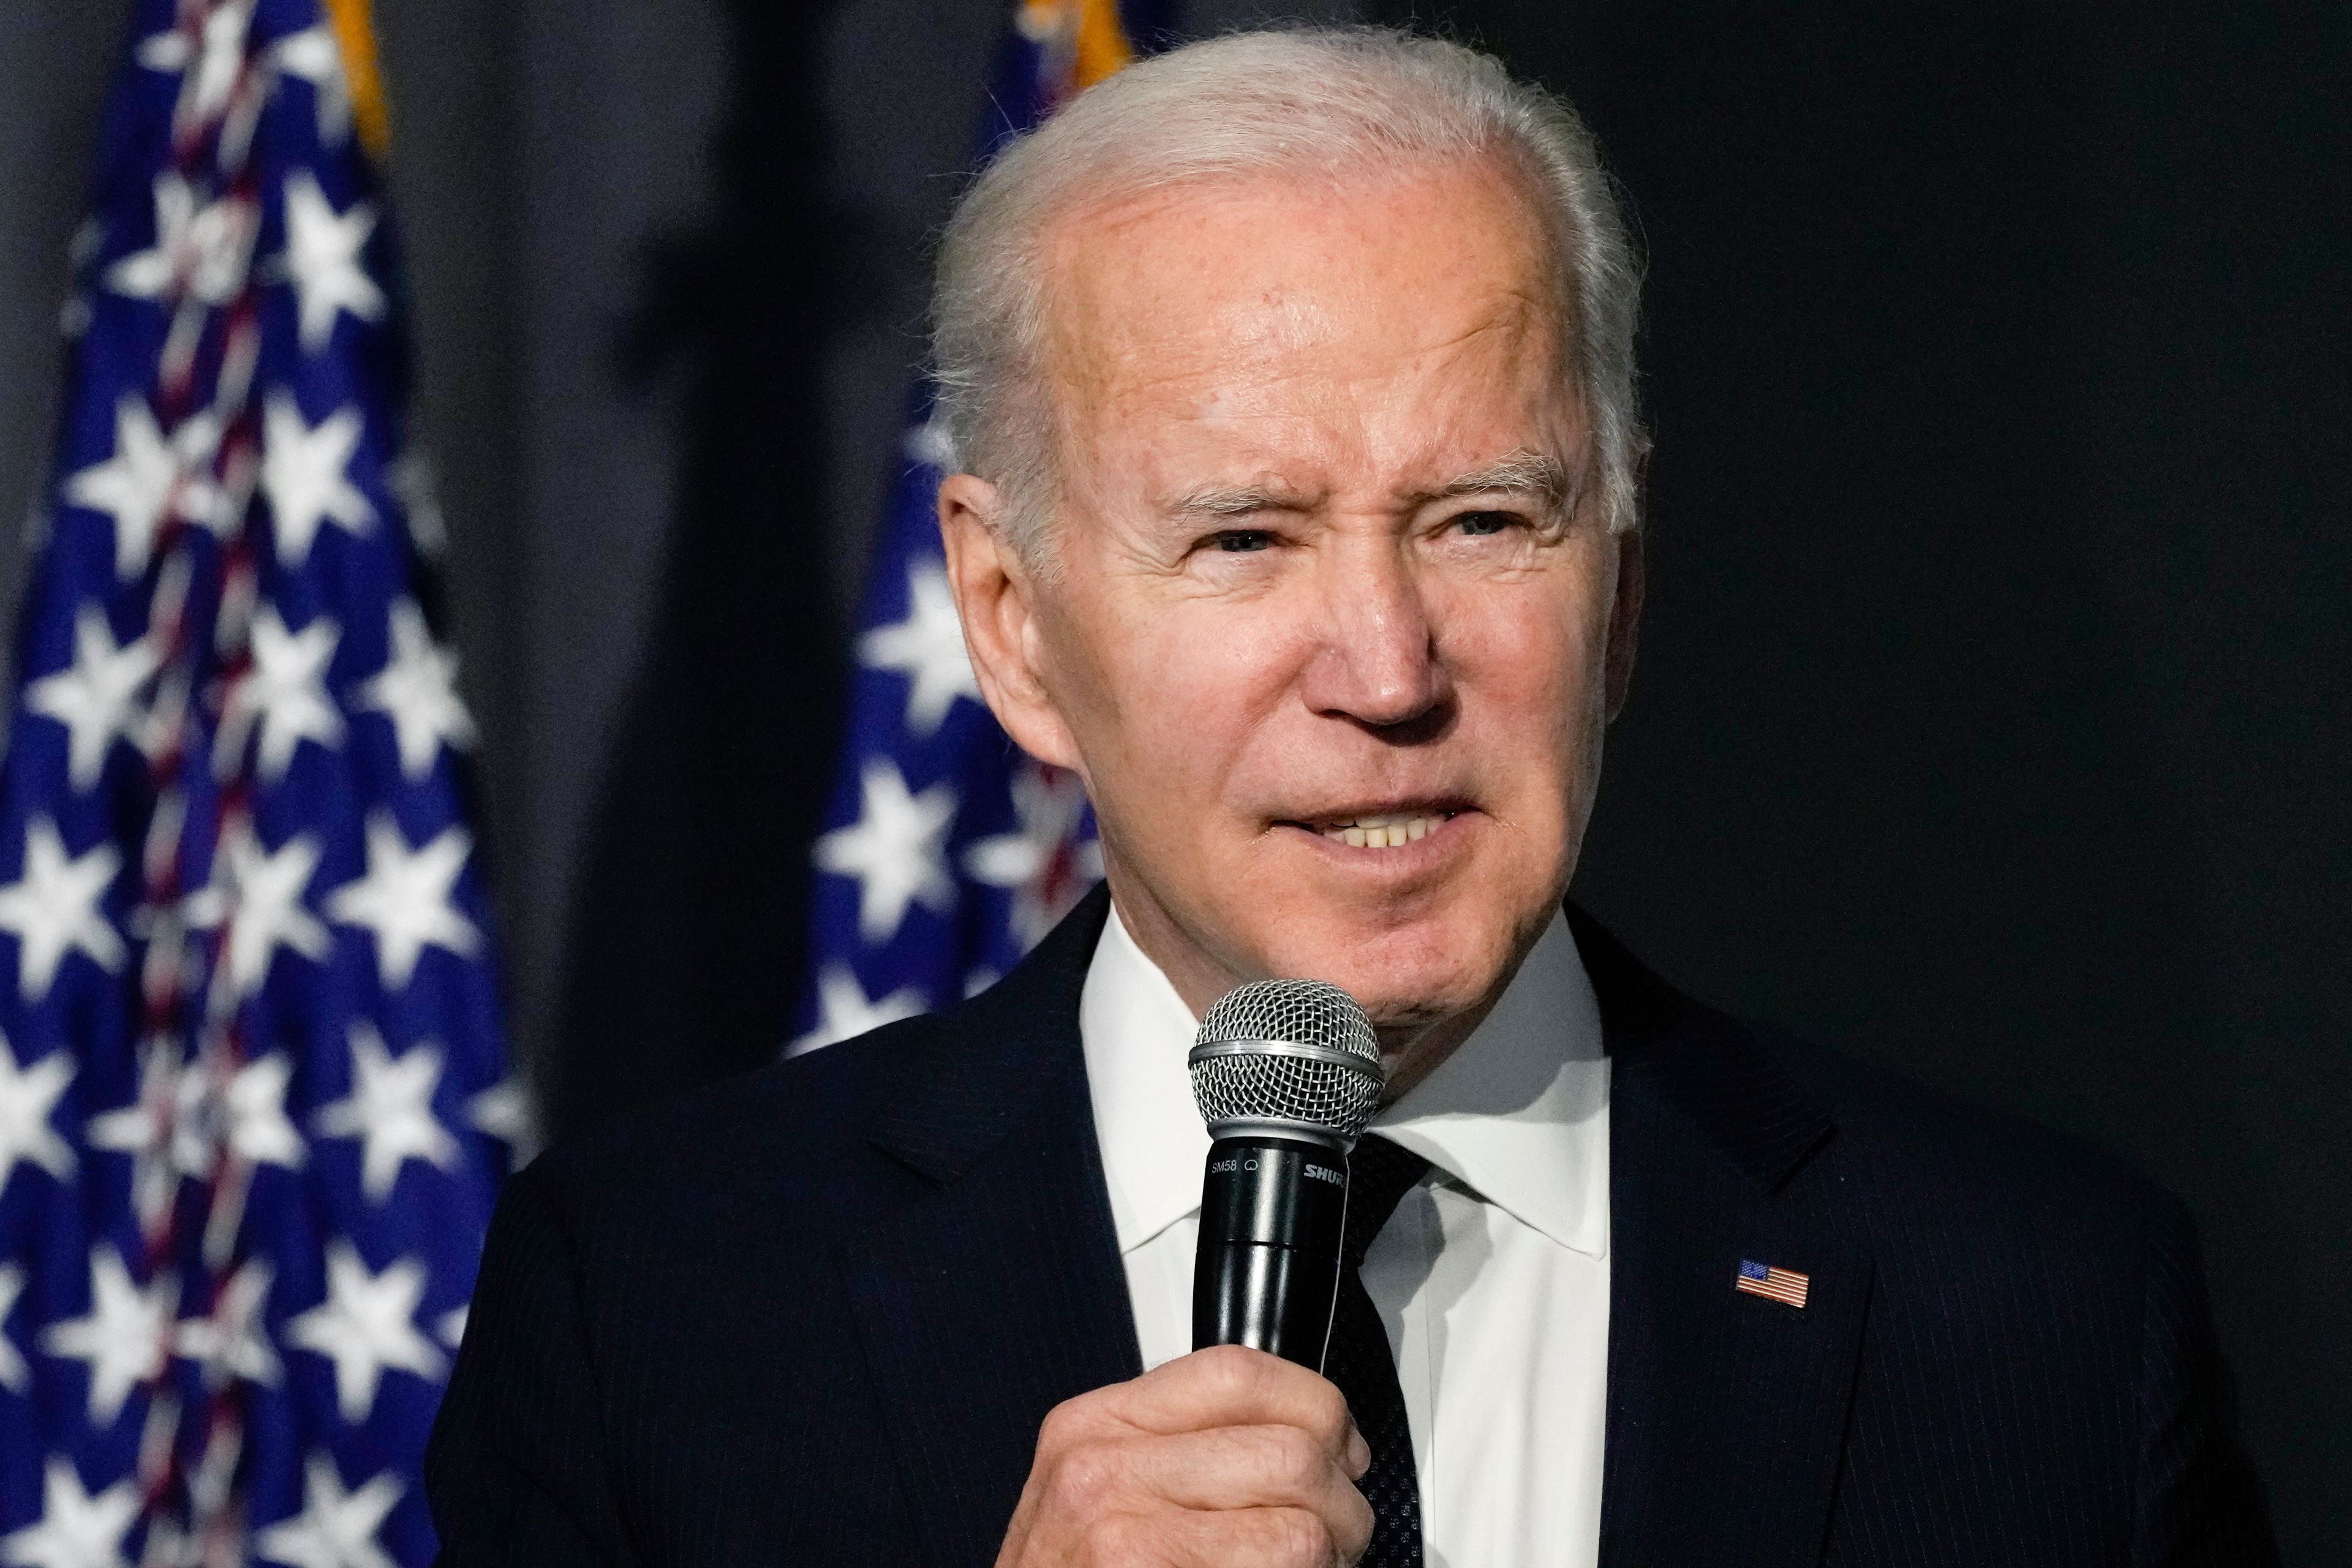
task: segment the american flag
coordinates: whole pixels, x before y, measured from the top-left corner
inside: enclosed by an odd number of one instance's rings
[[[808,1050],[953,1001],[1001,977],[1102,874],[1080,781],[1020,754],[982,703],[949,591],[933,506],[948,442],[932,417],[929,388],[917,388],[863,608],[847,737],[826,831],[816,843],[810,978],[793,1051]],[[1095,0],[1021,0],[999,59],[981,143],[983,155],[1039,121],[1075,92],[1115,70],[1159,36],[1161,6]]]
[[[1806,1305],[1810,1282],[1809,1275],[1744,1259],[1739,1265],[1734,1285],[1735,1290],[1779,1301],[1794,1308],[1801,1309]]]
[[[16,644],[18,691],[0,784],[0,1563],[56,1568],[138,1563],[425,1564],[436,1548],[417,1473],[522,1105],[505,1079],[488,915],[455,752],[473,736],[435,619],[425,561],[439,528],[401,420],[406,366],[388,231],[370,152],[384,127],[362,0],[142,0],[103,123],[94,213],[79,237],[55,474]]]

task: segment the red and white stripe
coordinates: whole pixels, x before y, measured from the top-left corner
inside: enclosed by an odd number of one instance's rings
[[[1793,1308],[1801,1309],[1806,1305],[1810,1282],[1808,1274],[1768,1266],[1765,1279],[1752,1279],[1743,1273],[1735,1276],[1735,1290],[1780,1301]]]

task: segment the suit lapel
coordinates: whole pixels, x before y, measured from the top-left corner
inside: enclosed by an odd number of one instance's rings
[[[1140,1373],[1140,1361],[1099,1157],[1077,1028],[1079,990],[1108,905],[1097,889],[998,988],[942,1017],[912,1057],[876,1124],[871,1142],[913,1175],[875,1204],[856,1244],[844,1247],[844,1269],[927,1563],[992,1563],[1027,1471],[1040,1422],[1057,1402]]]
[[[1607,1567],[1811,1564],[1821,1561],[1873,1276],[1868,1250],[1842,1232],[1823,1167],[1836,1131],[1827,1115],[1744,1028],[1675,994],[1578,910],[1570,918],[1600,999],[1612,1058],[1612,1294],[1601,1561]],[[1748,1260],[1808,1275],[1806,1305],[1797,1308],[1733,1289],[1739,1266]]]

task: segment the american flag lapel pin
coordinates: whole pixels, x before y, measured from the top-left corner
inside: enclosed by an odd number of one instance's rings
[[[1753,1260],[1742,1260],[1735,1278],[1734,1288],[1738,1291],[1772,1300],[1801,1310],[1806,1305],[1810,1281],[1808,1274],[1766,1265]]]

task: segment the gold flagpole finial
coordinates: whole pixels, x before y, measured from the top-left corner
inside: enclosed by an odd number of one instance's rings
[[[366,153],[380,163],[384,159],[389,139],[388,111],[381,77],[369,0],[322,0],[341,53],[355,126]]]

